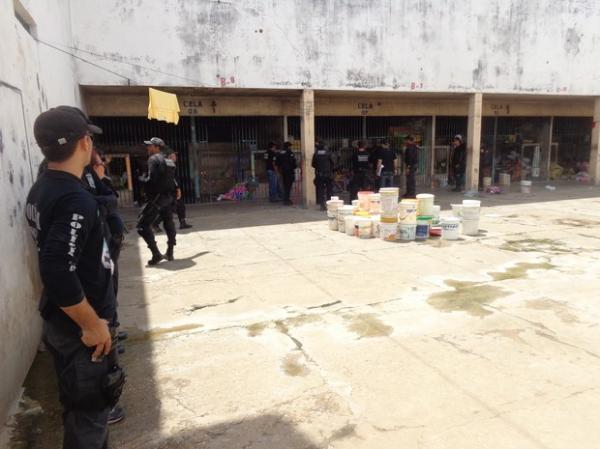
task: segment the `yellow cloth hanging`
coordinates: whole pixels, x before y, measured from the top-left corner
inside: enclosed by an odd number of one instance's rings
[[[148,119],[155,119],[171,123],[178,124],[180,109],[176,94],[173,94],[161,91],[149,87],[149,96]]]

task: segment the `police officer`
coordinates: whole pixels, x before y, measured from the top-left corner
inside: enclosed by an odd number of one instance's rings
[[[351,200],[357,199],[357,192],[363,190],[370,190],[373,186],[372,178],[373,167],[371,153],[366,149],[364,141],[359,141],[357,150],[354,152],[352,160],[352,172],[353,172],[351,184]]]
[[[102,229],[103,225],[96,200],[82,187],[81,178],[85,166],[89,164],[92,148],[91,133],[101,133],[100,128],[94,126],[79,109],[67,106],[60,106],[40,114],[34,124],[34,136],[47,161],[47,169],[42,172],[28,194],[26,208],[26,217],[38,249],[39,267],[43,288],[39,309],[44,320],[43,339],[54,360],[59,382],[60,400],[64,408],[63,418],[64,432],[63,449],[106,449],[108,442],[108,417],[110,409],[117,403],[124,383],[124,373],[118,365],[109,323],[114,316],[116,304],[112,280],[113,265]]]
[[[316,187],[316,200],[322,210],[326,210],[325,202],[332,196],[332,182],[334,163],[332,155],[328,148],[319,140],[315,143],[315,152],[312,161],[312,166],[315,170],[315,178],[314,182]]]
[[[138,218],[137,227],[138,234],[143,238],[152,253],[152,258],[148,261],[148,265],[155,265],[164,259],[174,260],[174,247],[176,243],[176,232],[173,220],[173,204],[178,187],[175,178],[176,165],[173,161],[165,157],[161,150],[166,150],[165,142],[156,136],[145,142],[149,156],[147,177],[141,179],[145,184],[146,202]],[[158,249],[152,227],[159,215],[163,221],[168,240],[167,253],[163,256]]]
[[[284,142],[282,150],[276,157],[275,162],[275,166],[281,176],[284,193],[283,196],[283,205],[288,206],[294,205],[293,204],[290,199],[291,191],[295,178],[295,171],[297,167],[297,163],[292,151],[290,142]]]
[[[404,160],[406,168],[406,191],[404,197],[407,198],[416,198],[416,175],[418,168],[419,157],[418,154],[418,147],[413,136],[410,135],[406,137]]]

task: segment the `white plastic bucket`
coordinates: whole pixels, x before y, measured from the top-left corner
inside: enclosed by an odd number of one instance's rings
[[[356,217],[354,220],[355,236],[362,239],[367,239],[371,238],[372,234],[372,223],[371,218],[365,217]]]
[[[452,212],[453,216],[456,217],[461,217],[462,208],[462,204],[451,204]]]
[[[415,240],[416,236],[416,227],[417,227],[416,223],[400,223],[399,228],[399,234],[400,240],[407,241],[411,241]]]
[[[379,215],[381,212],[381,198],[379,193],[371,193],[369,196],[369,201],[370,207],[369,211],[371,215]]]
[[[439,205],[434,205],[433,208],[433,216],[432,225],[436,225],[439,223],[440,219],[441,206]]]
[[[338,229],[338,222],[337,217],[328,217],[328,221],[329,229],[333,231],[337,231]]]
[[[522,180],[520,184],[521,188],[521,193],[525,193],[527,194],[531,193],[532,181],[530,181],[524,180],[523,182]]]
[[[353,207],[349,205],[345,206],[342,206],[342,207],[338,209],[338,231],[341,232],[345,232],[345,219],[347,216],[351,216],[353,211]]]
[[[355,221],[356,217],[352,215],[348,215],[345,219],[345,231],[346,235],[351,236],[355,235],[354,234],[354,229]]]
[[[396,241],[398,238],[398,223],[387,223],[381,222],[379,226],[380,230],[380,238],[385,241]]]
[[[374,192],[370,191],[359,191],[357,195],[358,196],[359,206],[360,210],[368,212],[370,211],[370,195]]]
[[[396,187],[395,191],[382,189],[380,191],[381,216],[390,217],[394,216],[398,214],[398,190]]]
[[[456,217],[447,217],[441,220],[442,235],[442,239],[447,240],[458,240],[460,233],[460,218]]]
[[[372,236],[377,237],[378,237],[380,232],[379,227],[380,221],[380,217],[379,215],[375,215],[371,217],[372,224],[372,228],[371,230]]]
[[[426,218],[417,217],[416,230],[416,240],[425,240],[429,238],[430,229],[432,218],[429,216]]]
[[[429,216],[433,216],[434,195],[425,193],[416,195],[417,201],[417,215]]]
[[[477,200],[464,200],[461,209],[461,215],[463,219],[468,220],[472,220],[479,219],[480,213],[480,209],[481,201]]]
[[[360,202],[357,198],[356,200],[352,200],[351,205],[355,208],[359,208],[360,206]]]
[[[407,224],[416,224],[417,212],[417,204],[416,200],[402,200],[399,206],[399,222]]]
[[[499,184],[507,189],[509,189],[511,184],[511,175],[506,173],[500,173],[499,178]]]
[[[492,182],[492,178],[490,177],[483,177],[483,189],[487,189],[487,188],[491,187]]]
[[[479,234],[479,219],[470,219],[472,220],[463,219],[462,226],[463,230],[463,234],[471,236],[475,236]]]

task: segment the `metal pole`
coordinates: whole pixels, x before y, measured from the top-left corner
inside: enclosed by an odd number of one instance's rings
[[[492,167],[492,184],[495,184],[496,158],[497,140],[498,122],[498,118],[496,115],[494,122],[493,142]]]
[[[549,133],[549,137],[548,154],[547,161],[546,180],[549,181],[550,179],[550,174],[551,160],[552,152],[553,136],[553,132],[554,116],[550,117]]]
[[[289,116],[285,115],[283,117],[283,140],[284,142],[288,140],[288,136],[289,132],[288,127],[288,117]]]

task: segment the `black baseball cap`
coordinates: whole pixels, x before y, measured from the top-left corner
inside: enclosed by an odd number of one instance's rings
[[[144,144],[147,145],[155,145],[161,147],[166,147],[166,145],[164,141],[160,138],[156,137],[152,137],[150,140],[144,141]]]
[[[59,147],[71,142],[77,141],[88,133],[98,134],[102,134],[102,129],[92,123],[83,111],[75,107],[62,105],[51,109],[39,115],[36,119],[34,125],[34,134],[36,141],[41,148]]]

